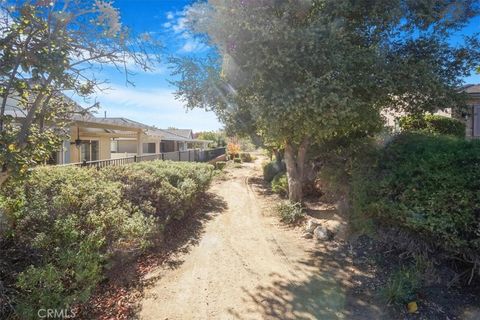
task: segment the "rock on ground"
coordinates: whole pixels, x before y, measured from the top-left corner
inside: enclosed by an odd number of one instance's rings
[[[339,235],[344,235],[346,227],[342,222],[335,220],[320,219],[310,218],[307,222],[305,228],[305,232],[309,233],[313,233],[313,234],[316,239],[323,240],[331,239]]]

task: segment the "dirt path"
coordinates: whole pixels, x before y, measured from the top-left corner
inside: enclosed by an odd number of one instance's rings
[[[232,177],[225,181],[217,182],[210,190],[225,200],[228,208],[214,215],[206,224],[203,236],[198,244],[187,253],[179,253],[177,259],[184,262],[172,268],[165,267],[149,275],[155,283],[146,290],[139,314],[139,319],[318,319],[348,319],[355,315],[355,319],[379,319],[379,311],[349,292],[356,273],[349,267],[349,259],[344,250],[338,250],[338,245],[331,243],[326,245],[302,238],[300,231],[285,227],[278,223],[278,218],[265,215],[265,208],[272,205],[255,191],[251,182],[259,173],[259,163],[254,164],[244,164],[242,169],[231,169]]]

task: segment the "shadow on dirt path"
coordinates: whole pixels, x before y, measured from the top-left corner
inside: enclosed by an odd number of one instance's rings
[[[191,249],[197,246],[204,233],[206,224],[213,219],[227,210],[228,205],[222,198],[212,192],[208,192],[199,199],[199,205],[196,211],[187,215],[183,219],[171,222],[165,230],[161,244],[153,248],[147,253],[138,257],[118,257],[112,268],[107,273],[107,279],[98,287],[88,303],[79,310],[76,319],[106,319],[114,319],[118,320],[138,318],[139,306],[137,301],[142,299],[144,292],[161,278],[156,270],[174,270],[180,267],[184,262],[183,257],[187,255]]]
[[[221,214],[210,215],[211,220],[207,221],[202,236],[189,251],[179,253],[173,261],[179,262],[173,269],[164,264],[147,277],[153,285],[145,291],[145,296],[141,302],[138,315],[140,319],[331,319],[363,319],[377,319],[381,313],[364,295],[361,299],[350,294],[353,282],[368,275],[353,272],[347,244],[334,242],[320,243],[302,238],[300,230],[279,224],[278,219],[268,214],[277,199],[272,202],[266,190],[259,189],[260,162],[254,164],[245,164],[240,168],[229,168],[228,179],[216,183],[210,190],[225,202],[225,209]]]

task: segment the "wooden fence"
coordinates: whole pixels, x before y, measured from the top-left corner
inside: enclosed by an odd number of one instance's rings
[[[116,166],[139,162],[159,160],[184,161],[187,162],[207,162],[225,153],[226,149],[224,148],[219,148],[215,149],[202,150],[198,149],[163,153],[156,154],[140,155],[122,158],[93,161],[85,161],[81,163],[66,164],[68,165],[84,167],[90,167],[101,168],[109,166]]]

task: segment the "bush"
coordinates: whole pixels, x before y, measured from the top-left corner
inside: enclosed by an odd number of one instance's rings
[[[429,134],[437,134],[450,135],[455,136],[460,138],[464,138],[465,136],[466,125],[462,121],[452,118],[436,115],[427,114],[423,116],[417,116],[411,115],[402,117],[399,124],[402,130],[409,132],[416,131]]]
[[[286,171],[285,170],[283,163],[279,163],[275,161],[271,161],[273,162],[266,163],[263,168],[263,172],[264,180],[269,183],[271,182],[278,173]]]
[[[273,179],[271,183],[272,189],[273,192],[281,195],[284,196],[288,194],[288,180],[286,174],[283,172],[279,172]]]
[[[403,267],[393,273],[389,278],[384,288],[382,288],[380,292],[380,296],[386,303],[396,305],[404,305],[410,302],[414,301],[421,286],[421,274],[413,267]]]
[[[234,158],[233,161],[234,163],[241,164],[242,163],[242,159],[237,157],[238,158]]]
[[[103,173],[108,180],[121,182],[122,186],[122,196],[131,203],[140,208],[144,214],[157,217],[161,223],[165,225],[172,219],[179,219],[195,207],[199,195],[207,190],[213,177],[213,166],[206,164],[182,162],[162,161],[154,161],[152,162],[142,162],[124,166],[112,167],[108,167],[102,170]]]
[[[172,218],[180,218],[194,206],[200,194],[207,189],[212,178],[213,167],[205,164],[155,161],[108,168],[100,170],[71,167],[44,167],[33,170],[25,182],[19,183],[10,182],[4,187],[0,196],[0,207],[7,219],[8,228],[7,239],[2,239],[2,243],[9,243],[14,250],[22,249],[22,254],[18,254],[25,262],[19,264],[11,259],[9,267],[2,265],[0,276],[5,280],[3,269],[18,272],[14,275],[8,274],[9,279],[16,281],[14,290],[20,293],[15,297],[16,311],[21,317],[36,319],[38,308],[63,309],[74,304],[85,302],[103,276],[103,270],[114,254],[119,251],[138,252],[148,247],[152,240]]]
[[[241,138],[237,140],[240,147],[240,149],[245,151],[248,152],[252,152],[256,150],[257,148],[257,147],[252,139],[248,138]]]
[[[240,149],[241,151],[240,145],[232,142],[231,142],[227,144],[227,153],[229,156],[229,157],[233,159],[234,158],[240,154]]]
[[[24,318],[37,318],[37,309],[42,308],[60,309],[72,304],[86,301],[96,285],[102,278],[102,268],[107,257],[115,251],[125,247],[141,249],[146,247],[155,229],[155,219],[143,216],[141,212],[123,201],[119,184],[105,180],[98,171],[71,167],[42,167],[34,170],[23,185],[11,183],[5,187],[0,201],[1,207],[10,223],[10,236],[15,243],[25,249],[30,265],[26,270],[18,270],[16,287],[20,291],[17,300],[17,312]]]
[[[469,141],[446,136],[430,136],[415,134],[402,134],[396,138],[376,155],[369,163],[362,164],[355,172],[353,182],[353,208],[356,216],[372,217],[379,223],[406,229],[448,252],[479,257],[480,247],[480,225],[479,221],[480,203],[480,141]]]
[[[252,162],[253,159],[252,158],[251,154],[247,152],[241,152],[240,155],[241,160],[244,162]]]
[[[218,170],[223,170],[226,166],[227,162],[225,161],[217,161],[215,164],[215,168]]]
[[[276,211],[280,217],[281,221],[285,223],[292,224],[296,223],[303,219],[304,219],[305,215],[303,208],[301,204],[302,203],[293,203],[289,201],[288,201],[280,203],[276,208]]]

